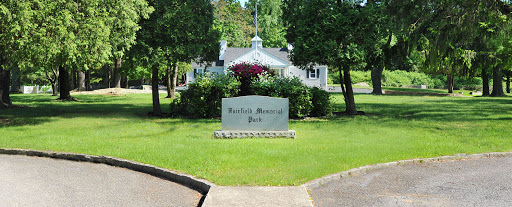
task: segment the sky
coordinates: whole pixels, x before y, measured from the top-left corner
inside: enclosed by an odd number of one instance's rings
[[[244,7],[246,2],[248,1],[246,0],[240,0],[241,6]]]

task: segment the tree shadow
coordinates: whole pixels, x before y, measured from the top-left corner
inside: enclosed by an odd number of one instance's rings
[[[144,103],[126,103],[126,98],[122,97],[101,95],[96,95],[78,96],[79,102],[57,101],[56,97],[40,95],[33,95],[29,96],[19,95],[15,95],[10,98],[17,104],[26,106],[22,108],[12,108],[0,111],[0,127],[13,126],[36,125],[49,122],[55,117],[69,118],[88,117],[94,118],[103,117],[112,117],[127,118],[137,116],[147,116],[147,113],[152,110],[152,105]],[[161,106],[165,110],[165,104]]]
[[[451,97],[437,97],[430,100],[427,98],[421,102],[415,101],[407,101],[391,103],[356,103],[358,110],[362,110],[371,115],[384,118],[399,119],[427,121],[430,120],[434,121],[453,122],[477,121],[492,120],[497,120],[505,121],[512,120],[512,97],[493,98],[481,97],[459,97],[455,98]],[[335,109],[344,109],[345,106],[342,102],[334,105]],[[407,97],[417,97],[415,94]]]

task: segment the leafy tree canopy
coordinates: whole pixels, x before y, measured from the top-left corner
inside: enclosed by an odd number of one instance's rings
[[[286,30],[285,30],[282,16],[283,12],[281,8],[283,1],[281,0],[250,0],[246,3],[245,7],[251,9],[254,15],[255,9],[255,4],[258,3],[258,36],[263,39],[263,47],[286,47],[287,42],[286,41],[285,34]]]
[[[251,43],[251,39],[253,38],[255,30],[252,24],[252,18],[251,11],[242,7],[238,1],[230,0],[219,0],[213,2],[215,9],[215,13],[214,28],[221,32],[221,38],[227,41],[229,47],[250,47]]]

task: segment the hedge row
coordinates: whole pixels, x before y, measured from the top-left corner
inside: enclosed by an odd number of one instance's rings
[[[221,116],[221,106],[222,98],[236,97],[239,93],[240,82],[233,77],[221,74],[208,74],[208,73],[197,78],[194,83],[191,83],[185,91],[181,92],[179,98],[174,99],[171,104],[171,114],[175,116],[184,116],[198,118],[209,118]],[[278,78],[269,76],[265,76],[256,81],[250,86],[255,95],[260,95],[274,97],[289,98],[289,118],[302,118],[308,116],[323,116],[331,113],[331,103],[329,93],[324,90],[314,87],[313,88],[306,86],[298,77],[286,77]]]
[[[382,86],[401,87],[412,85],[428,85],[429,88],[447,88],[447,79],[446,75],[431,75],[423,73],[417,72],[410,72],[398,70],[392,71],[384,70],[382,76]],[[467,89],[474,90],[478,89],[482,87],[482,82],[481,78],[476,77],[470,78],[465,78],[455,77],[454,84],[454,89]],[[351,71],[352,82],[355,83],[365,82],[371,86],[372,84],[371,75],[371,71]],[[339,73],[330,73],[329,77],[334,84],[339,84]]]

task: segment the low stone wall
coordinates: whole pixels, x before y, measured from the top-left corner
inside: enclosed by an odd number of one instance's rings
[[[216,130],[214,133],[215,138],[228,138],[226,139],[233,138],[295,138],[296,134],[297,133],[293,130],[285,131],[228,131]]]

